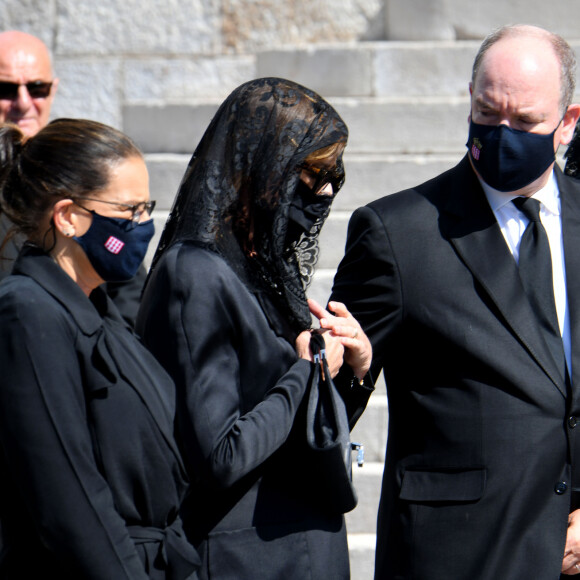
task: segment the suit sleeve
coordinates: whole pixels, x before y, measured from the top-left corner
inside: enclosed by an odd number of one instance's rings
[[[224,264],[197,252],[196,259],[178,263],[172,275],[170,297],[161,301],[168,304],[168,317],[149,310],[149,298],[157,299],[165,293],[158,291],[153,280],[147,290],[140,319],[145,318],[145,325],[154,324],[143,333],[146,342],[174,378],[178,389],[178,411],[184,451],[194,471],[207,480],[221,487],[229,487],[267,460],[286,440],[309,381],[312,364],[305,360],[296,360],[269,388],[264,388],[264,369],[267,364],[280,369],[280,361],[272,360],[267,337],[251,356],[252,360],[242,362],[254,365],[256,385],[242,384],[240,354],[245,333],[256,332],[252,325],[256,307],[247,302],[252,298]]]
[[[0,379],[0,437],[8,473],[20,498],[15,503],[25,506],[24,520],[31,521],[44,544],[64,568],[83,578],[99,580],[148,578],[126,529],[125,523],[115,509],[107,483],[100,475],[95,460],[85,411],[82,374],[74,345],[75,330],[66,316],[55,304],[39,298],[38,293],[18,292],[19,297],[14,300],[14,294],[4,295],[0,309],[0,356],[3,364]]]
[[[399,273],[388,235],[382,221],[374,210],[368,207],[363,207],[354,212],[349,223],[345,253],[336,274],[330,299],[344,303],[352,314],[359,322],[370,339],[373,349],[373,362],[371,366],[371,375],[377,378],[384,364],[384,355],[394,337],[403,317],[402,292]]]

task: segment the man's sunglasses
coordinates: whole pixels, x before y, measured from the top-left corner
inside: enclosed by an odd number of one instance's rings
[[[28,92],[31,98],[35,99],[48,97],[53,83],[51,82],[37,81],[26,83],[16,83],[4,81],[0,81],[0,99],[9,100],[16,100],[18,96],[18,91],[20,86],[26,86]]]
[[[331,169],[325,169],[305,164],[300,167],[310,173],[316,178],[313,186],[312,191],[316,193],[322,189],[326,184],[331,183],[334,193],[337,193],[343,185],[345,180],[345,171],[342,161],[338,161],[337,165]]]

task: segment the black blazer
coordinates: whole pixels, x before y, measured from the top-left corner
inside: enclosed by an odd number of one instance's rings
[[[101,288],[93,291],[90,301],[71,278],[47,254],[25,246],[10,276],[0,284],[0,520],[2,527],[0,578],[7,579],[52,577],[62,579],[104,579],[189,578],[199,560],[186,540],[177,513],[186,489],[185,470],[173,437],[174,387],[170,377],[138,341]],[[166,567],[158,558],[162,553],[172,574],[166,576]]]
[[[337,270],[332,298],[346,303],[370,337],[374,350],[373,373],[384,370],[389,400],[389,433],[379,512],[376,563],[376,579],[482,580],[557,579],[561,565],[573,487],[579,487],[578,431],[568,417],[580,414],[577,388],[567,388],[565,379],[550,357],[525,296],[514,261],[467,157],[457,167],[418,187],[383,198],[355,211],[350,223],[345,257]],[[562,217],[573,354],[572,375],[580,373],[580,186],[555,169],[562,200]]]
[[[317,483],[304,468],[301,453],[306,428],[296,428],[296,419],[314,364],[297,358],[294,346],[275,332],[264,309],[264,297],[250,292],[224,260],[214,253],[189,243],[179,243],[167,250],[153,272],[142,299],[137,326],[146,343],[173,377],[177,387],[177,415],[180,438],[193,485],[183,512],[184,525],[203,560],[200,578],[273,579],[345,579],[349,577],[348,551],[343,516],[322,513],[310,500],[311,490]],[[366,404],[370,389],[353,389],[349,403],[353,416]]]

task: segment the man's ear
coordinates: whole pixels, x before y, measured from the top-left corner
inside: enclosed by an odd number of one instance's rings
[[[572,139],[576,125],[580,116],[580,104],[573,104],[568,107],[566,114],[565,113],[563,120],[563,127],[560,139],[560,144],[565,145],[569,144]]]
[[[468,88],[469,86],[470,104],[470,109],[468,117],[468,123],[472,122],[471,121],[472,105],[471,98],[473,95],[473,86],[472,82],[469,82]]]

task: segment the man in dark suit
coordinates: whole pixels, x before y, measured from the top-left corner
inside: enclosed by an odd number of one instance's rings
[[[338,269],[331,299],[344,302],[366,331],[373,345],[375,376],[383,369],[389,398],[389,434],[378,521],[375,579],[454,580],[555,580],[561,574],[580,574],[580,443],[580,394],[577,384],[580,373],[580,184],[562,174],[554,162],[557,148],[570,142],[580,111],[580,105],[570,104],[574,91],[574,55],[564,40],[538,27],[505,27],[486,38],[475,60],[470,90],[471,102],[468,154],[456,167],[419,186],[375,201],[355,212],[350,222],[345,256]],[[540,222],[511,201],[516,197],[538,199]],[[541,274],[527,274],[541,256]],[[538,288],[548,288],[542,299],[536,296]]]

